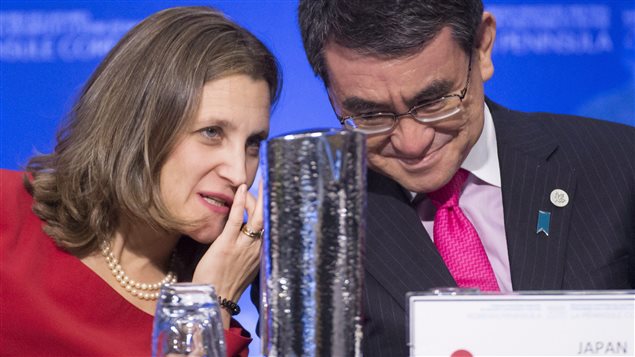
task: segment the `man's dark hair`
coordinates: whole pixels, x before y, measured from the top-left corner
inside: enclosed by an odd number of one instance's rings
[[[355,50],[362,54],[384,58],[396,58],[416,53],[438,34],[443,27],[448,26],[452,29],[453,37],[468,54],[474,45],[474,39],[482,18],[483,5],[481,0],[300,0],[298,12],[299,21],[303,42],[308,59],[316,75],[320,76],[327,86],[328,81],[323,53],[325,45],[330,41],[347,48]]]

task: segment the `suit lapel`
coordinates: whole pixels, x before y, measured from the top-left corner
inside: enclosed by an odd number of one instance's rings
[[[575,171],[562,160],[558,160],[557,141],[535,120],[528,119],[488,101],[495,125],[501,174],[504,216],[512,280],[514,290],[538,290],[561,289],[564,272],[565,257],[570,219],[575,199]],[[428,290],[437,287],[452,287],[456,285],[435,247],[422,225],[416,211],[410,204],[410,199],[397,183],[386,177],[369,170],[368,179],[368,202],[365,268],[393,297],[404,308],[407,292]],[[549,236],[537,232],[538,211],[550,212]],[[557,207],[551,203],[550,194],[555,189],[560,189],[568,193],[569,203],[563,207]]]
[[[538,290],[561,289],[564,272],[565,258],[569,225],[574,199],[576,179],[574,170],[565,163],[558,159],[557,142],[537,120],[523,118],[520,113],[512,112],[488,101],[495,124],[501,175],[504,215],[513,289],[518,290]],[[553,189],[560,189],[568,193],[569,203],[563,207],[557,207],[551,201],[550,196]],[[548,235],[536,232],[539,211],[549,212],[550,216]]]
[[[416,211],[410,204],[410,199],[397,183],[388,178],[369,170],[368,179],[368,198],[367,231],[365,257],[365,266],[367,271],[384,287],[404,309],[406,292],[427,290],[436,287],[457,286],[445,266],[433,243],[421,223]]]

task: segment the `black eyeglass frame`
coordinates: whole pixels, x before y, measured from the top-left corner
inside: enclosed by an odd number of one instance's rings
[[[436,122],[447,118],[460,112],[461,110],[461,105],[468,91],[471,77],[472,63],[472,53],[470,53],[468,65],[466,84],[464,88],[458,93],[448,94],[434,100],[415,105],[406,112],[398,114],[389,112],[380,112],[368,114],[354,115],[344,117],[339,115],[334,109],[337,118],[341,124],[353,130],[365,131],[370,134],[377,134],[387,132],[393,129],[397,122],[398,118],[408,115],[419,122],[424,123]],[[440,116],[431,118],[420,118],[414,115],[414,112],[418,109],[432,104],[438,102],[443,101],[452,97],[459,97],[460,103],[456,110]],[[348,121],[361,120],[371,120],[376,117],[381,117],[379,116],[392,117],[392,126],[372,131],[356,128],[345,123]]]

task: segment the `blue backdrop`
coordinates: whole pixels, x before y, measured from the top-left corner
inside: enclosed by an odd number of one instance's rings
[[[313,75],[306,61],[296,23],[296,0],[173,1],[164,0],[92,1],[2,1],[0,9],[0,167],[15,169],[22,167],[34,152],[49,152],[54,144],[54,133],[82,84],[113,44],[134,24],[150,14],[166,7],[181,5],[213,5],[262,39],[279,58],[284,74],[283,94],[272,118],[271,135],[314,127],[338,126],[321,84]],[[486,85],[486,94],[496,101],[513,109],[577,114],[635,125],[635,2],[631,0],[601,0],[586,2],[561,0],[556,2],[500,0],[485,1],[486,9],[493,12],[499,22],[494,55],[495,75]],[[254,332],[257,316],[250,303],[244,298],[240,305],[245,312],[238,317],[248,330]],[[259,341],[255,340],[251,347],[253,355],[259,353]]]

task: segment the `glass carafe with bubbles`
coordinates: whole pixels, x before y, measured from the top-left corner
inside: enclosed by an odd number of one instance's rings
[[[217,357],[225,357],[226,348],[224,338],[224,332],[220,310],[215,290],[211,285],[187,283],[166,284],[162,289],[158,301],[153,327],[152,340],[152,357],[162,356]]]

